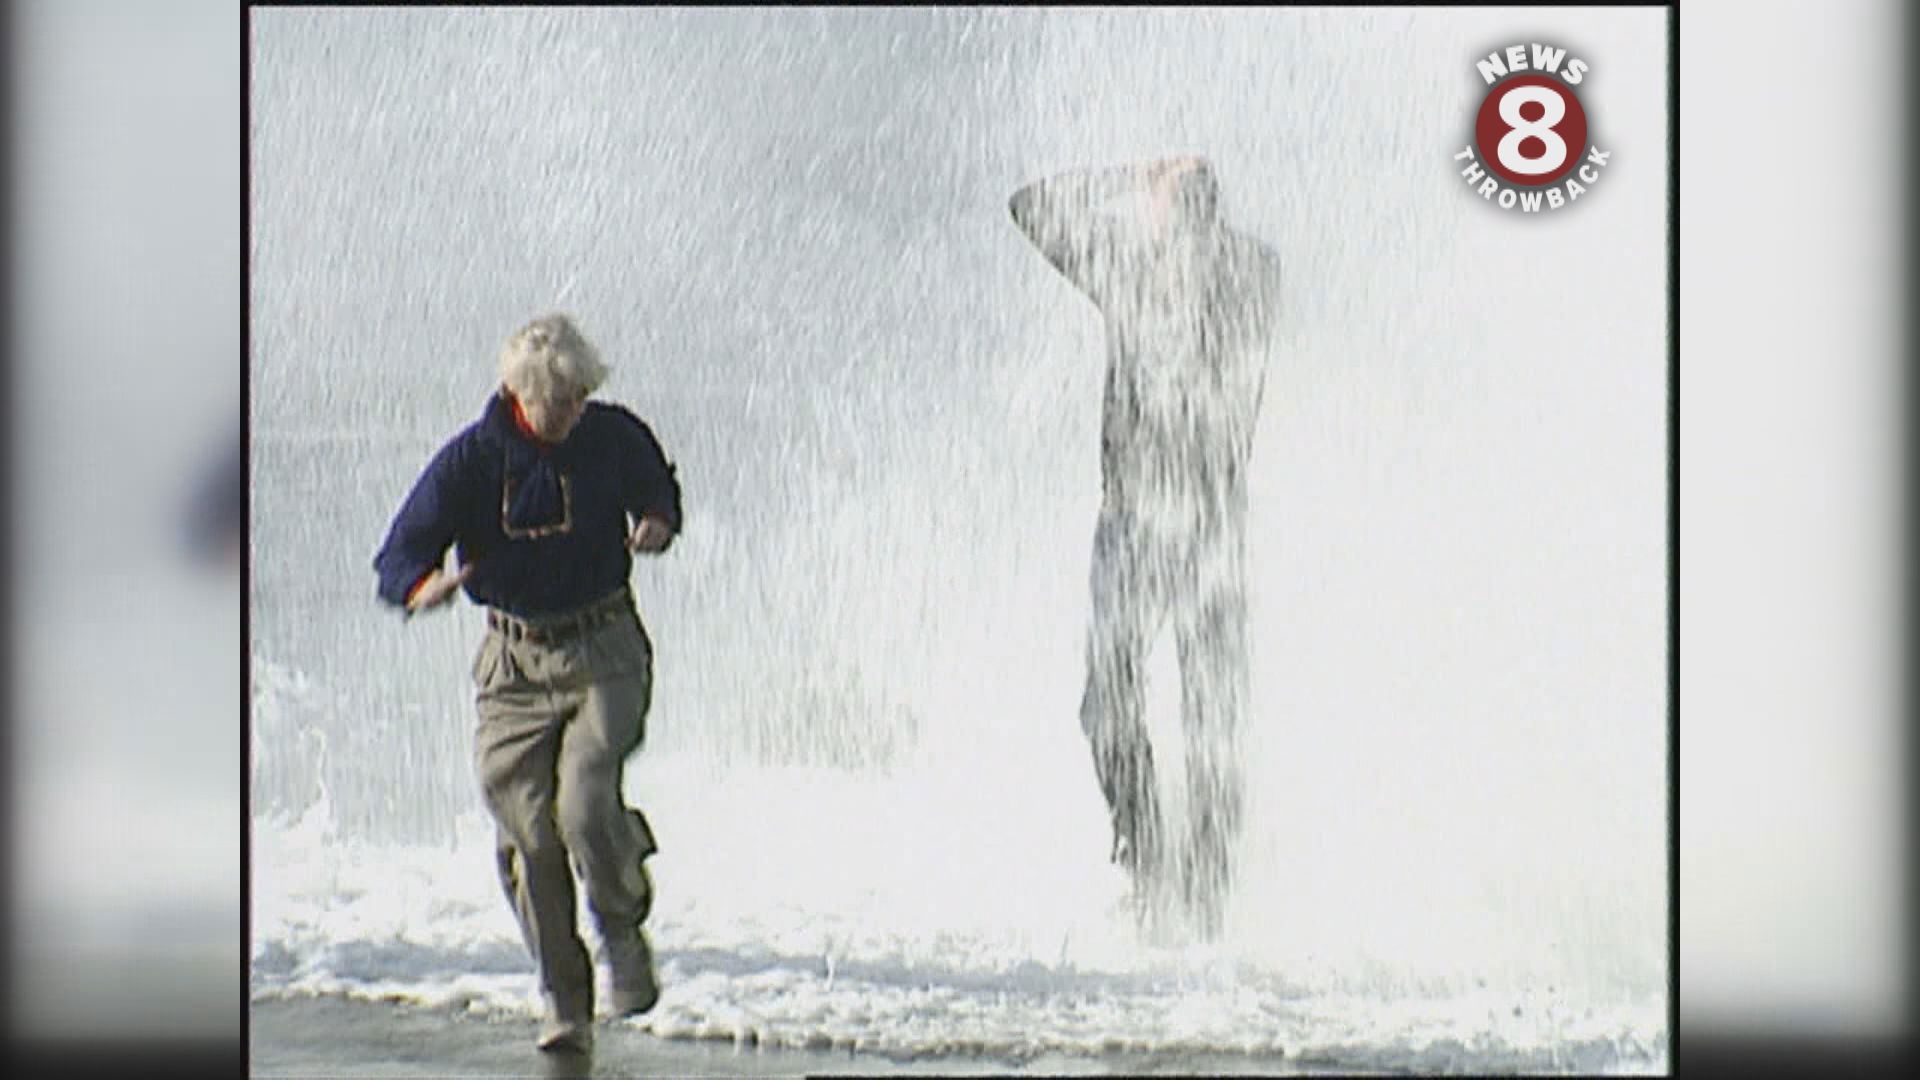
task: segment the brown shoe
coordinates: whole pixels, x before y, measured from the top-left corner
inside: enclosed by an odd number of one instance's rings
[[[652,1009],[658,1001],[660,990],[656,976],[650,944],[644,931],[636,927],[631,938],[617,946],[608,944],[607,956],[611,973],[611,992],[608,1005],[614,1016],[625,1016],[642,1014]]]
[[[537,1038],[537,1046],[540,1051],[583,1053],[590,1051],[593,1040],[591,1005],[576,1001],[563,1006],[550,995],[546,998],[547,1005],[546,1016]]]

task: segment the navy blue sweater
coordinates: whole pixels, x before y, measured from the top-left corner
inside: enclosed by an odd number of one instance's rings
[[[496,393],[481,418],[457,434],[437,452],[402,504],[374,561],[380,600],[403,608],[408,594],[427,572],[441,565],[448,545],[456,545],[457,563],[475,566],[464,587],[472,601],[527,618],[570,610],[609,594],[628,583],[632,557],[625,545],[632,517],[650,514],[663,518],[677,535],[681,525],[681,494],[675,471],[648,426],[623,407],[591,400],[566,441],[548,446],[526,436],[516,424],[511,400]]]

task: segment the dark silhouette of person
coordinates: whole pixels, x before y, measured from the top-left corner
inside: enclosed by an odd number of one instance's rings
[[[1059,175],[1025,186],[1010,198],[1011,216],[1048,262],[1094,302],[1106,323],[1107,361],[1101,443],[1103,501],[1094,533],[1086,685],[1079,714],[1114,829],[1113,859],[1127,867],[1145,899],[1180,898],[1208,937],[1218,932],[1244,809],[1238,749],[1249,683],[1245,585],[1246,470],[1264,390],[1268,347],[1277,323],[1281,279],[1278,253],[1222,221],[1218,179],[1204,158],[1177,158]],[[1184,835],[1171,835],[1155,793],[1153,753],[1144,724],[1142,668],[1156,635],[1170,619],[1177,639],[1189,809]]]

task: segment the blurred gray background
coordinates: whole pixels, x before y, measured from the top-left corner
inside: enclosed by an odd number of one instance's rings
[[[13,644],[11,700],[12,1032],[24,1036],[218,1036],[238,1033],[244,955],[239,942],[240,612],[238,562],[195,547],[185,526],[194,495],[240,442],[240,176],[236,122],[240,63],[233,6],[213,3],[14,3],[8,77],[14,90],[13,413]]]

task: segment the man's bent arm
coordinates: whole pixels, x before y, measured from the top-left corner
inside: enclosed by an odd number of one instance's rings
[[[394,607],[404,608],[438,566],[454,541],[458,486],[456,479],[461,441],[457,438],[443,447],[418,479],[394,518],[374,564],[379,580],[377,591],[379,599]]]
[[[1008,201],[1012,219],[1049,262],[1080,289],[1097,300],[1102,286],[1098,263],[1121,255],[1117,250],[1123,241],[1110,216],[1098,212],[1102,205],[1119,197],[1146,192],[1156,174],[1171,162],[1159,161],[1072,171],[1043,179],[1020,188]]]

